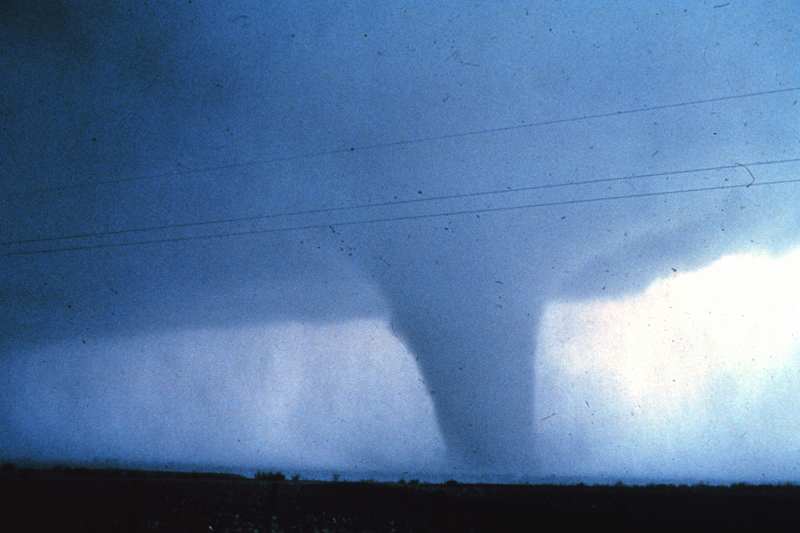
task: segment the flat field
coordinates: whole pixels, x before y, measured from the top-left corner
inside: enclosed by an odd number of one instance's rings
[[[613,531],[660,531],[775,530],[800,531],[800,488],[793,486],[682,486],[666,485],[646,486],[516,485],[290,481],[259,480],[230,475],[112,470],[59,469],[51,470],[12,469],[0,472],[0,491],[3,501],[0,513],[4,531],[94,531],[101,532],[176,531],[184,532],[367,531],[599,531],[608,526]]]

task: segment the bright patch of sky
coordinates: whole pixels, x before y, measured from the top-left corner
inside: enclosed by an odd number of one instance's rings
[[[800,399],[800,323],[800,249],[781,255],[728,255],[697,271],[679,272],[655,281],[644,292],[619,299],[552,304],[546,312],[537,367],[537,418],[544,470],[564,474],[764,479],[800,478],[800,434],[800,413],[794,407]]]

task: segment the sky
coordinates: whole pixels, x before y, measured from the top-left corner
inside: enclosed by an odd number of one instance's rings
[[[606,2],[415,3],[319,2],[301,6],[244,1],[108,4],[6,2],[0,9],[0,78],[0,392],[0,456],[12,459],[140,462],[330,470],[536,476],[744,480],[798,478],[792,402],[798,383],[797,282],[800,210],[800,79],[796,73],[798,7],[792,2]]]

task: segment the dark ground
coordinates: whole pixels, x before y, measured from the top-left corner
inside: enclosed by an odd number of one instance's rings
[[[111,470],[60,469],[40,470],[4,468],[0,475],[0,531],[125,531],[247,532],[296,531],[551,531],[580,530],[645,531],[785,530],[800,531],[800,487],[742,485],[731,487],[695,486],[548,486],[447,484],[443,485],[398,483],[286,481],[257,480],[227,475]]]

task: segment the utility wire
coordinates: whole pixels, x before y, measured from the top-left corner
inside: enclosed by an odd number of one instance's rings
[[[800,157],[791,159],[771,160],[706,167],[630,175],[620,177],[583,180],[498,189],[398,200],[309,209],[229,218],[157,225],[106,231],[77,233],[59,236],[48,236],[0,242],[0,246],[6,246],[98,237],[174,229],[271,219],[275,218],[358,210],[371,208],[386,207],[419,203],[489,196],[586,185],[678,175],[744,168],[752,178],[753,175],[747,167],[794,163],[800,162]]]
[[[227,238],[240,236],[257,235],[360,225],[430,219],[452,216],[473,215],[539,208],[586,204],[609,201],[616,201],[667,196],[744,188],[771,186],[786,184],[800,184],[800,178],[742,184],[713,186],[707,187],[598,197],[507,206],[472,209],[423,214],[346,221],[335,223],[323,223],[233,232],[188,236],[114,243],[87,245],[13,252],[0,255],[0,257],[23,256],[126,247],[140,246],[154,244],[170,243]]]
[[[413,145],[436,141],[455,139],[540,127],[614,117],[632,114],[693,106],[800,91],[800,86],[792,87],[678,102],[674,103],[639,107],[621,110],[538,121],[508,126],[471,130],[440,135],[412,138],[386,142],[360,145],[354,145],[349,147],[307,152],[286,156],[237,162],[168,172],[103,180],[86,181],[68,185],[49,187],[11,193],[7,196],[23,196],[91,187],[153,180],[171,177],[180,177],[195,174],[255,166],[357,152]]]

